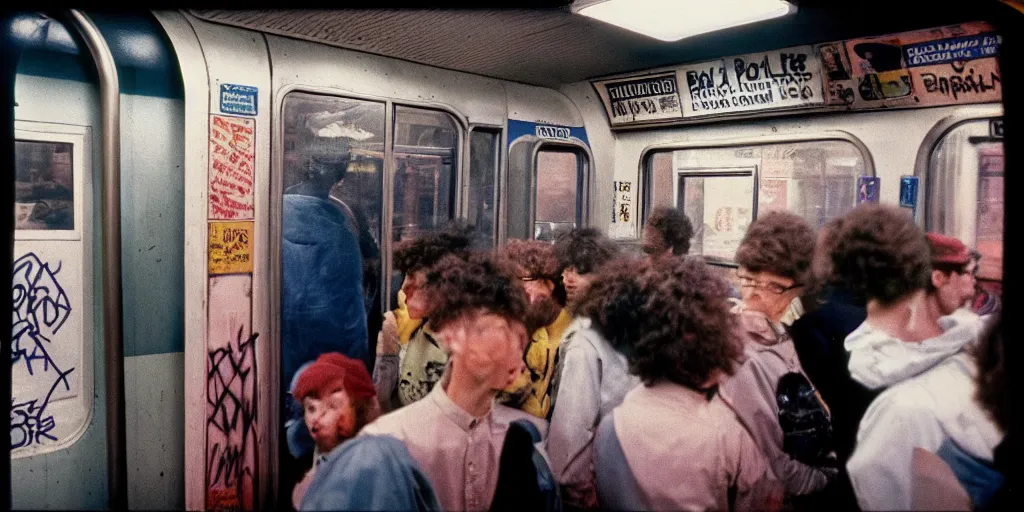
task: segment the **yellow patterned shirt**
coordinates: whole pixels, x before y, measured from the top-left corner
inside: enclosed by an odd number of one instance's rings
[[[555,359],[562,336],[572,319],[567,310],[563,309],[552,323],[535,331],[524,358],[525,369],[517,378],[515,382],[500,393],[499,402],[509,406],[518,408],[538,418],[546,419],[552,406],[551,385],[556,363]]]

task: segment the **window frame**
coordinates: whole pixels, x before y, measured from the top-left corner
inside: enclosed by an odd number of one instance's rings
[[[846,131],[838,130],[829,130],[812,134],[798,132],[760,136],[698,141],[662,143],[647,146],[641,152],[638,167],[638,183],[641,188],[638,194],[638,223],[635,237],[625,241],[638,244],[650,210],[652,192],[649,185],[649,176],[652,171],[650,163],[655,154],[680,150],[739,148],[755,146],[764,146],[776,144],[839,141],[852,144],[859,152],[864,162],[864,176],[877,176],[873,157],[869,149],[858,137]],[[673,176],[676,181],[681,177],[719,177],[734,176],[748,172],[745,167],[736,168],[736,172],[728,171],[729,167],[721,167],[724,172],[709,172],[705,169],[688,171],[684,170],[673,170]],[[754,196],[752,214],[752,222],[758,218],[758,208],[761,166],[757,165],[753,172]],[[710,263],[728,267],[736,267],[736,263],[715,258],[705,257]],[[673,182],[674,193],[678,184]]]
[[[506,131],[504,126],[496,125],[472,123],[468,128],[464,147],[466,179],[459,195],[466,198],[458,212],[458,218],[468,219],[470,191],[472,184],[472,177],[470,177],[472,136],[475,131],[496,135],[493,149],[495,156],[493,175],[494,190],[492,195],[493,209],[491,248],[496,250],[503,235],[502,210],[504,206],[504,200],[502,192],[505,186],[504,181],[506,173],[505,168],[507,161],[502,148],[506,147]]]

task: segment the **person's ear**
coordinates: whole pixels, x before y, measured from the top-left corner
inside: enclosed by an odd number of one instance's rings
[[[931,277],[931,283],[934,288],[940,288],[945,285],[948,279],[948,276],[942,272],[938,270],[932,270]]]

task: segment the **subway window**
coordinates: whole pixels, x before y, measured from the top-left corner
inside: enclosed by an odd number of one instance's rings
[[[929,186],[932,190],[928,207],[935,210],[929,216],[928,229],[946,232],[961,239],[978,250],[981,254],[978,277],[984,284],[993,285],[1002,280],[1002,251],[1004,223],[1004,151],[1001,135],[1001,119],[977,119],[958,124],[941,137],[932,149],[927,170]]]
[[[695,234],[690,253],[704,255],[713,260],[731,263],[737,247],[756,214],[775,209],[787,210],[800,215],[814,227],[821,227],[829,220],[849,212],[857,205],[857,182],[868,172],[867,159],[858,147],[849,140],[830,139],[740,146],[695,148],[653,152],[645,166],[645,215],[658,205],[681,206],[694,225]]]
[[[16,172],[15,181],[15,228],[19,230],[74,230],[74,177],[72,155],[72,144],[44,141],[16,140],[15,147]]]
[[[469,198],[467,219],[476,229],[476,239],[474,245],[479,248],[488,248],[494,247],[496,227],[497,203],[497,191],[496,186],[499,169],[499,149],[502,131],[476,128],[470,133]]]
[[[560,234],[571,230],[576,227],[581,209],[578,187],[581,180],[583,158],[576,151],[559,149],[543,149],[537,152],[536,165],[534,239],[552,241]]]

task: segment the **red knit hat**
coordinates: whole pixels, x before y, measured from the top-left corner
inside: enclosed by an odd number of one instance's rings
[[[927,237],[931,251],[931,263],[934,265],[965,265],[971,260],[972,256],[971,252],[965,244],[956,238],[936,233],[927,233]]]
[[[351,398],[364,398],[377,395],[372,380],[362,361],[349,358],[339,353],[328,353],[322,355],[314,362],[301,372],[291,393],[295,399],[300,401],[309,396],[313,395],[322,396],[330,391],[329,387],[341,385]]]

